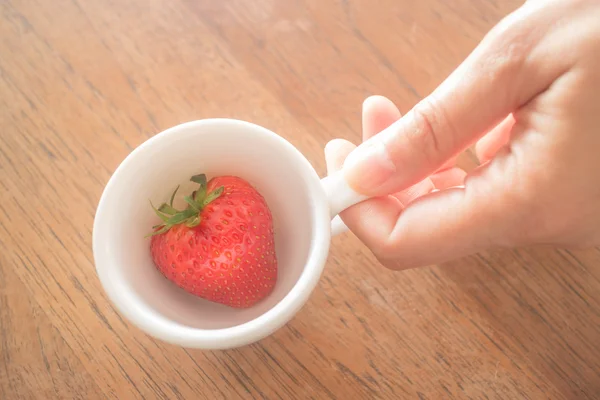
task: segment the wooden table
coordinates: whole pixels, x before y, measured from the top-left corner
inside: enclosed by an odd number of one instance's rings
[[[379,266],[366,248],[352,234],[335,238],[324,276],[308,303],[291,323],[260,343],[236,350],[203,352],[183,349],[152,340],[122,319],[107,300],[95,274],[91,248],[91,229],[99,196],[115,167],[134,147],[161,130],[185,121],[209,117],[236,117],[264,125],[292,141],[324,175],[323,145],[335,136],[360,141],[360,103],[370,94],[386,94],[405,112],[446,77],[500,18],[518,6],[519,1],[465,0],[454,1],[362,0],[230,0],[26,1],[8,0],[0,3],[0,348],[0,399],[311,399],[447,399],[600,398],[600,251],[575,252],[553,249],[529,249],[481,254],[444,265],[394,273]],[[471,153],[466,153],[460,164],[468,168],[476,165]]]

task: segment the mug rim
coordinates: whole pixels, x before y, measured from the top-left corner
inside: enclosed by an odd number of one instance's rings
[[[92,247],[96,271],[102,287],[110,301],[127,320],[149,335],[168,343],[190,348],[221,349],[238,347],[258,341],[268,336],[289,322],[306,303],[318,283],[328,256],[331,239],[331,219],[329,213],[329,203],[320,178],[314,168],[303,154],[287,140],[265,127],[244,120],[225,118],[207,118],[182,123],[166,129],[149,138],[133,149],[121,162],[114,171],[107,182],[99,200],[94,219],[92,237]],[[103,267],[110,260],[103,247],[109,221],[101,216],[108,212],[105,200],[110,194],[114,185],[124,170],[135,165],[137,155],[162,143],[183,130],[223,124],[239,129],[252,130],[256,133],[267,136],[272,140],[278,141],[280,146],[288,152],[298,166],[298,171],[306,181],[315,199],[314,204],[315,208],[313,216],[314,232],[305,266],[299,278],[283,298],[265,312],[253,319],[231,327],[212,329],[196,328],[179,324],[171,320],[166,323],[139,309],[136,297],[128,291],[125,284],[119,280],[115,280],[108,268]],[[164,315],[154,309],[158,315]]]

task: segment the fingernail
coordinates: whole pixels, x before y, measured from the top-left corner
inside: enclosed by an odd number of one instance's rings
[[[381,97],[382,96],[371,95],[364,100],[362,105],[363,109],[365,109],[374,105],[377,104],[377,101],[379,97]]]
[[[342,139],[334,139],[330,141],[325,145],[324,152],[326,156],[331,154],[335,152],[338,149],[343,146],[344,142]]]
[[[347,156],[356,146],[346,140],[342,139],[334,139],[326,144],[324,151],[327,170],[327,173],[330,174],[339,170],[342,168],[343,163]]]
[[[391,177],[396,171],[396,167],[390,158],[384,144],[379,140],[374,138],[363,143],[349,155],[346,159],[343,167],[345,176],[348,183],[354,190],[362,194],[371,195]]]

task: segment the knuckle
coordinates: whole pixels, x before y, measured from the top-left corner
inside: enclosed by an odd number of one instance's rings
[[[408,270],[415,268],[426,264],[420,263],[416,259],[393,258],[379,257],[376,255],[378,262],[384,267],[389,270],[394,271]]]
[[[537,45],[538,39],[533,36],[528,24],[520,24],[518,17],[505,19],[493,28],[485,39],[486,45],[482,47],[483,51],[482,56],[477,58],[476,65],[477,70],[492,84],[505,84],[515,80],[521,73],[532,51],[533,47]]]
[[[491,52],[481,59],[479,67],[481,71],[485,71],[485,77],[493,87],[498,87],[515,80],[515,78],[521,75],[527,60],[527,53],[526,46],[519,42],[514,42],[510,43],[503,43],[497,47]],[[504,38],[500,41],[504,42]]]
[[[436,101],[432,95],[417,104],[412,111],[415,124],[415,128],[407,133],[407,139],[412,147],[417,151],[431,164],[436,164],[444,159],[446,149],[452,148],[452,138],[456,137],[456,132],[445,111],[443,106]]]
[[[376,244],[371,246],[370,250],[380,264],[389,269],[393,270],[397,269],[397,260],[395,256],[396,250],[395,246],[391,245],[389,240],[382,240]]]
[[[419,265],[413,254],[407,254],[406,249],[402,248],[395,242],[390,239],[382,241],[380,244],[371,248],[372,253],[380,264],[384,267],[390,270],[395,271],[410,269]]]
[[[389,267],[393,262],[393,258],[389,252],[383,248],[385,246],[378,246],[371,248],[371,251],[378,261],[383,265],[387,267]]]
[[[383,258],[375,256],[380,264],[386,268],[390,270],[397,270],[397,261]]]
[[[401,264],[399,260],[395,259],[389,258],[380,257],[376,255],[376,257],[378,261],[381,265],[387,269],[392,271],[396,271],[404,269]]]

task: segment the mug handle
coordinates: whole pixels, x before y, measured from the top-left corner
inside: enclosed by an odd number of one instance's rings
[[[339,215],[336,215],[331,222],[331,237],[336,236],[344,233],[348,231],[349,229],[346,224],[342,221]]]
[[[368,196],[358,193],[349,186],[345,178],[342,170],[321,179],[321,183],[327,197],[329,205],[330,213],[332,220],[331,232],[333,236],[346,232],[348,229],[340,218],[338,214],[342,211],[351,206],[359,203],[370,198]]]

